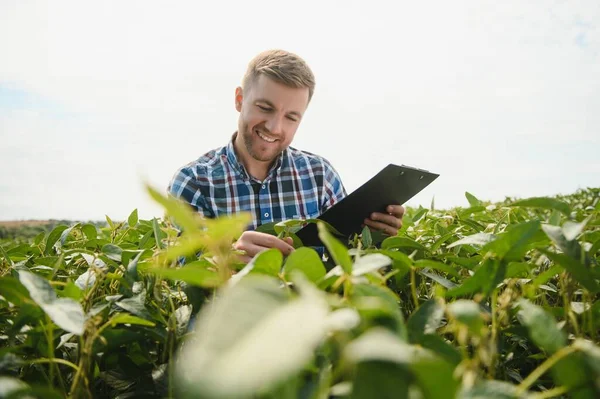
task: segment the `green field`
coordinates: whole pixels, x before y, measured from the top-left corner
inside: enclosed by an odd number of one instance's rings
[[[240,264],[230,246],[248,222],[247,215],[205,221],[179,203],[148,188],[150,195],[166,209],[165,219],[139,220],[135,210],[126,221],[114,222],[108,218],[105,226],[87,223],[59,224],[30,238],[10,236],[0,239],[0,397],[79,398],[181,397],[186,398],[500,398],[600,398],[600,305],[597,300],[600,289],[600,189],[579,190],[571,195],[488,203],[466,192],[465,206],[449,210],[409,208],[398,236],[384,238],[366,231],[342,242],[328,226],[318,223],[319,233],[328,250],[325,259],[296,240],[296,251],[285,259],[276,249],[262,252],[248,265]],[[295,220],[261,228],[278,236],[293,236],[300,226]]]

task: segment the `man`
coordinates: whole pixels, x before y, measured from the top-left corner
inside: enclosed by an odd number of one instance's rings
[[[211,151],[183,167],[174,176],[169,187],[170,194],[187,202],[206,217],[213,217],[247,211],[253,215],[253,228],[265,223],[294,219],[315,218],[347,195],[339,175],[327,160],[317,155],[296,149],[290,146],[314,92],[315,82],[314,75],[306,63],[297,55],[281,50],[272,50],[261,53],[250,62],[241,86],[235,89],[235,108],[239,112],[238,129],[233,135],[228,145]],[[233,247],[246,253],[244,261],[248,261],[263,249],[277,248],[286,256],[294,250],[291,238],[280,239],[271,235],[250,230],[243,233]],[[389,205],[387,214],[375,212],[363,222],[373,229],[380,230],[390,235],[395,235],[402,224],[403,206]]]

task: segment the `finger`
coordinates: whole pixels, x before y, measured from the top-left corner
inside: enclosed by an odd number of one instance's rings
[[[372,219],[365,219],[364,223],[373,229],[381,231],[391,236],[393,236],[397,235],[398,229],[384,223],[371,220]]]
[[[387,212],[396,216],[397,217],[402,218],[405,212],[405,208],[401,205],[389,205],[386,209]]]
[[[284,241],[287,243],[291,246],[293,246],[293,238],[291,237],[286,237],[285,236]]]
[[[398,229],[400,228],[402,223],[400,219],[394,215],[390,215],[382,213],[376,212],[375,212],[371,214],[371,219],[374,221],[381,222],[388,225]]]
[[[261,233],[253,238],[253,244],[258,245],[268,248],[276,248],[280,250],[283,254],[287,255],[293,251],[294,249],[292,245],[288,244],[289,243],[272,235]]]

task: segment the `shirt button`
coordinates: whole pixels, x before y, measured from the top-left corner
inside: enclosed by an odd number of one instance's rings
[[[266,187],[267,186],[263,184],[262,187],[262,189],[265,189]]]
[[[269,217],[269,213],[267,211],[265,214],[264,212],[264,217]]]

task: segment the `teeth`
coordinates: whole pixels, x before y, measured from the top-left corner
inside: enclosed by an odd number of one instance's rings
[[[268,142],[272,143],[276,141],[275,139],[271,139],[265,136],[259,132],[257,130],[257,134],[264,140]]]

